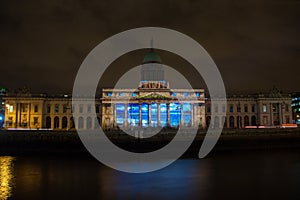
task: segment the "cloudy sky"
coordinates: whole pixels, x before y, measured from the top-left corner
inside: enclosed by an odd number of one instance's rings
[[[119,32],[138,27],[153,26],[169,28],[176,30],[188,35],[200,43],[209,53],[219,68],[228,92],[262,92],[267,91],[275,85],[280,89],[287,92],[300,91],[300,0],[219,0],[215,1],[209,0],[184,0],[180,1],[170,0],[161,1],[145,0],[108,1],[104,0],[93,0],[89,1],[81,0],[48,0],[32,1],[0,0],[0,44],[1,74],[0,85],[12,90],[25,86],[29,87],[33,93],[45,92],[58,94],[65,93],[71,93],[75,76],[83,60],[94,47],[107,38]],[[112,86],[120,76],[132,67],[140,64],[146,51],[138,51],[122,57],[113,64],[101,80],[101,86],[105,87]],[[191,76],[192,70],[185,70],[188,64],[178,58],[165,52],[160,52],[164,64],[174,67],[183,73],[196,88],[203,85],[200,76],[195,75]]]

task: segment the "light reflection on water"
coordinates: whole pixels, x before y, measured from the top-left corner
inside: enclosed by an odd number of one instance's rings
[[[6,156],[2,157],[0,157],[0,198],[1,200],[5,200],[11,197],[12,195],[12,191],[14,186],[14,182],[13,165],[14,157]]]
[[[299,199],[300,193],[300,151],[275,152],[244,152],[217,154],[202,160],[196,159],[182,159],[161,170],[143,174],[133,174],[118,172],[101,164],[92,158],[70,156],[20,156],[15,159],[11,157],[0,157],[1,189],[0,199],[52,199],[141,199],[145,200],[174,199],[251,199]]]

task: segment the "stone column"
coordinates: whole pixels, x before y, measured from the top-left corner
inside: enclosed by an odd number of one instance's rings
[[[151,116],[151,103],[149,103],[148,106],[148,121],[149,125],[147,126],[151,127],[152,126],[151,121],[152,121]]]
[[[191,126],[194,126],[195,122],[194,124],[194,104],[192,103],[190,104],[191,108]]]
[[[283,122],[282,118],[283,120],[282,112],[282,106],[280,102],[278,108],[279,106],[279,118],[280,122],[279,120],[280,124],[279,122],[280,126]]]
[[[142,106],[140,102],[139,105],[139,126],[142,127]]]
[[[183,104],[180,104],[180,110],[179,108],[180,112],[180,125],[182,125],[183,127],[184,123],[184,119],[183,121],[184,117],[183,108]]]
[[[161,118],[160,113],[160,103],[157,103],[157,108],[158,122],[158,126],[161,126],[161,121],[160,123]]]
[[[166,104],[167,108],[167,126],[170,127],[170,103],[168,103]]]
[[[270,125],[274,126],[272,125],[274,125],[273,114],[272,103],[270,103]]]
[[[126,102],[124,105],[124,127],[127,127],[128,125],[128,118],[127,120],[128,116],[128,105]]]

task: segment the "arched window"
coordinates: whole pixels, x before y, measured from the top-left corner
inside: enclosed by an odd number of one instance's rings
[[[84,128],[83,127],[84,122],[83,117],[79,117],[78,120],[78,128],[80,129]]]
[[[46,118],[46,128],[49,129],[51,128],[51,118],[52,117],[48,116]]]
[[[230,128],[234,128],[234,117],[232,116],[230,116],[229,121],[229,126]]]
[[[74,118],[72,116],[70,119],[70,128],[73,129],[75,128]]]
[[[63,129],[67,128],[67,126],[68,122],[67,117],[64,116],[62,119],[62,127]]]
[[[92,121],[91,117],[87,117],[86,124],[87,129],[91,129],[92,127]]]
[[[95,118],[94,123],[94,128],[97,129],[100,127],[100,117],[96,117],[98,118]]]
[[[219,128],[219,117],[217,116],[215,116],[214,121],[214,128]]]
[[[253,126],[257,126],[256,120],[256,116],[252,116],[251,119],[251,125]]]
[[[239,116],[236,118],[237,122],[237,127],[240,128],[242,127],[242,118],[243,117]]]
[[[208,116],[206,118],[206,127],[209,128],[211,120],[211,118],[212,117]]]
[[[58,129],[59,127],[59,117],[56,116],[54,119],[54,129]]]
[[[249,121],[249,117],[247,116],[245,116],[244,119],[244,124],[245,126],[249,126],[250,125]]]
[[[224,115],[222,118],[222,123],[224,128],[227,128],[227,119]]]

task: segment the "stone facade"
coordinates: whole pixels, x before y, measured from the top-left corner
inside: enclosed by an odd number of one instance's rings
[[[207,127],[211,122],[213,127],[219,127],[223,122],[225,128],[242,128],[254,126],[274,127],[292,123],[292,116],[291,99],[290,95],[284,95],[278,92],[273,91],[269,94],[249,95],[235,95],[227,97],[227,108],[225,111],[225,105],[221,108],[216,108],[212,108],[209,99],[206,102],[206,123]],[[211,119],[211,115],[212,109],[215,111],[216,115],[215,119]],[[220,114],[226,112],[226,116],[221,119]]]

